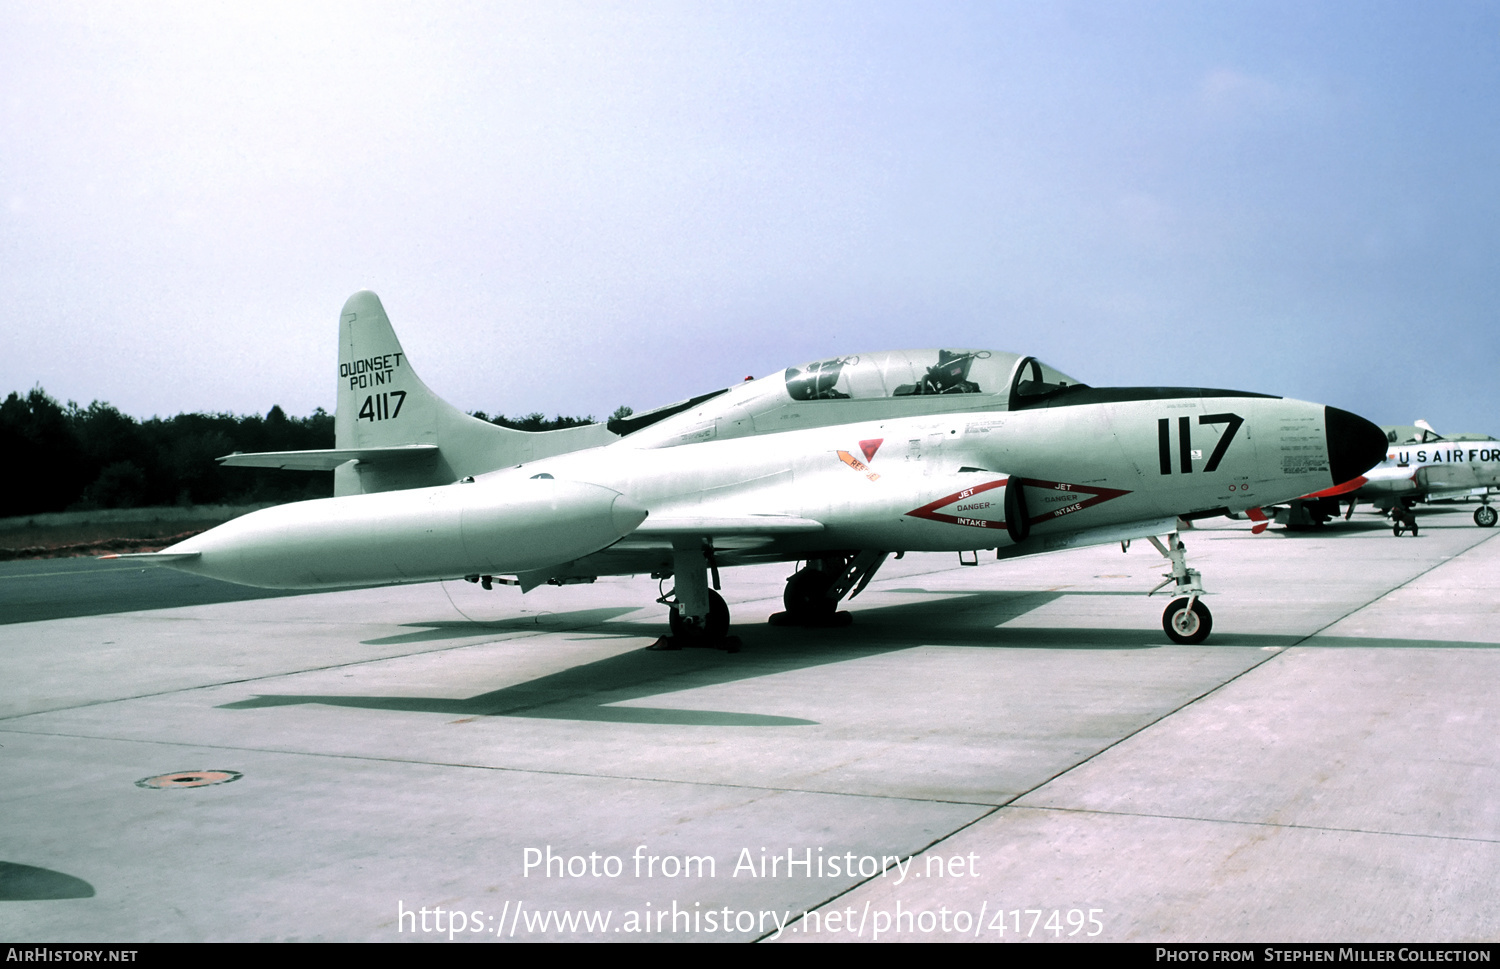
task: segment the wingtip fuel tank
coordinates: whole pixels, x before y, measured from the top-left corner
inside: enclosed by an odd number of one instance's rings
[[[265,588],[312,589],[416,582],[474,574],[514,573],[548,566],[599,551],[633,531],[647,518],[647,510],[621,493],[599,485],[554,479],[527,479],[492,483],[463,483],[441,487],[303,501],[264,509],[236,519],[164,550],[162,564],[218,579]]]

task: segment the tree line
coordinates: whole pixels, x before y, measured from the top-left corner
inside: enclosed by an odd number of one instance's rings
[[[222,467],[213,459],[236,451],[251,452],[333,448],[334,416],[320,408],[307,417],[289,417],[278,404],[263,416],[197,413],[137,420],[98,400],[85,408],[71,401],[63,406],[38,386],[24,396],[14,391],[0,404],[0,450],[9,473],[0,475],[0,518],[58,511],[199,504],[280,502],[332,496],[331,473]],[[592,417],[556,417],[548,421],[540,412],[516,419],[476,412],[474,416],[502,426],[533,432],[593,423]]]

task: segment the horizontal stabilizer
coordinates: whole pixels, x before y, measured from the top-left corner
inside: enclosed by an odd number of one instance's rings
[[[178,553],[168,552],[124,553],[116,553],[97,556],[97,560],[124,561],[132,565],[157,565],[166,566],[198,559],[202,553],[195,551]]]
[[[731,516],[650,517],[630,535],[655,537],[692,536],[772,535],[819,532],[825,527],[816,520],[784,515],[747,515]]]
[[[220,464],[227,467],[245,467],[302,470],[332,470],[349,461],[355,460],[365,464],[393,463],[407,461],[426,456],[434,456],[440,448],[433,444],[406,444],[384,447],[329,449],[246,453],[238,452],[217,458]]]

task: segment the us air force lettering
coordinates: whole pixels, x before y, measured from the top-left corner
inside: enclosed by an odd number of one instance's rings
[[[351,296],[341,313],[335,449],[226,456],[226,465],[333,469],[336,497],[267,508],[150,555],[119,556],[252,585],[304,589],[464,578],[521,587],[591,581],[600,575],[649,573],[671,583],[668,646],[725,643],[730,615],[720,592],[722,570],[746,563],[797,562],[774,622],[819,626],[849,621],[837,604],[860,593],[892,553],[993,549],[999,558],[1147,537],[1170,563],[1162,583],[1174,597],[1162,618],[1165,634],[1178,643],[1203,642],[1212,624],[1199,573],[1187,566],[1181,521],[1249,512],[1358,477],[1386,455],[1386,436],[1370,422],[1332,407],[1246,392],[1181,387],[1091,388],[1032,357],[1000,351],[949,348],[842,356],[809,363],[609,423],[542,433],[513,432],[467,416],[433,394],[415,375],[374,293]]]

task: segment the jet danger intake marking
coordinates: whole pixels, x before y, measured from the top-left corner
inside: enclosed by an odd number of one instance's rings
[[[1071,514],[1129,493],[1125,490],[1086,485],[1018,478],[1004,478],[979,485],[944,497],[906,513],[910,516],[951,524],[983,528],[1006,528],[1003,501],[993,501],[980,495],[1011,483],[1034,492],[1025,499],[1024,508],[1037,511],[1027,515],[1026,526],[1030,526]]]

